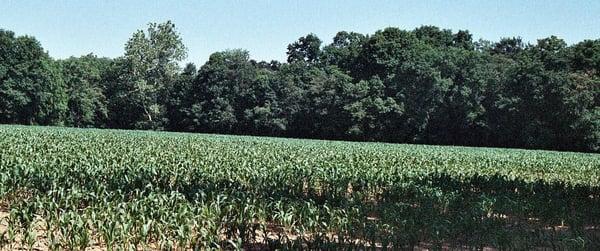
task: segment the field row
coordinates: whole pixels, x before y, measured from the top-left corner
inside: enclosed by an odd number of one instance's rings
[[[500,149],[341,142],[234,136],[12,126],[0,126],[0,193],[2,224],[0,230],[2,248],[31,247],[46,249],[113,248],[162,249],[176,246],[183,249],[238,248],[246,249],[372,247],[411,248],[425,245],[434,249],[448,246],[482,248],[487,247],[518,249],[541,247],[576,249],[600,248],[600,155],[596,154]]]

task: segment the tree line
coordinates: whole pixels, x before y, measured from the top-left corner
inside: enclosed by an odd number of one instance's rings
[[[525,43],[519,37],[503,38],[499,41],[474,40],[470,32],[463,30],[457,32],[432,26],[423,26],[410,31],[391,27],[369,34],[342,31],[337,33],[330,44],[324,44],[314,33],[302,37],[287,46],[287,62],[252,60],[247,51],[239,49],[213,53],[205,64],[199,67],[189,62],[182,69],[179,64],[187,57],[186,48],[174,24],[169,21],[162,23],[152,23],[144,30],[137,30],[125,45],[125,54],[117,58],[101,58],[92,54],[58,60],[52,59],[33,36],[17,36],[9,30],[0,30],[0,123],[178,131],[385,142],[531,148],[596,152],[600,151],[600,39],[584,41],[571,45],[554,36],[537,40],[535,44]]]

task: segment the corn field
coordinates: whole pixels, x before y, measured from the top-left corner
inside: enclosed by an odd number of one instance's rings
[[[432,249],[460,248],[467,249],[523,249],[544,248],[560,250],[600,249],[600,154],[502,149],[285,139],[260,137],[21,126],[0,126],[0,250],[197,250],[220,249],[363,249],[392,250],[421,248]]]

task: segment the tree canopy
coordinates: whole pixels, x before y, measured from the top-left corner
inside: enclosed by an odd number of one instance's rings
[[[174,24],[168,21],[163,23],[150,23],[146,30],[137,30],[125,45],[125,55],[114,59],[97,57],[92,54],[60,60],[51,59],[34,37],[16,36],[12,31],[0,30],[0,123],[55,125],[86,127],[141,129],[259,135],[327,139],[528,148],[600,152],[600,39],[583,41],[572,45],[555,36],[540,39],[535,43],[526,43],[519,36],[502,38],[497,42],[483,40],[475,41],[468,30],[454,31],[426,25],[409,31],[391,27],[368,34],[345,31],[338,32],[328,44],[310,32],[287,46],[287,62],[252,60],[248,51],[238,49],[216,52],[201,66],[190,64],[180,67],[188,52]]]

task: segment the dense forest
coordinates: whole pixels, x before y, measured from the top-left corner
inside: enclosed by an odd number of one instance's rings
[[[369,34],[340,31],[329,45],[312,33],[302,37],[287,46],[287,62],[251,60],[246,50],[228,50],[212,54],[206,63],[199,67],[192,64],[182,65],[188,53],[175,26],[171,21],[163,23],[150,23],[146,30],[137,30],[125,45],[125,55],[112,59],[89,55],[58,60],[52,59],[34,37],[15,35],[13,31],[0,30],[0,123],[107,128],[140,129],[310,138],[431,144],[510,147],[598,152],[600,148],[600,39],[584,41],[571,45],[554,36],[537,40],[535,44],[524,43],[519,37],[503,38],[496,42],[482,40],[474,41],[472,34],[463,29],[457,32],[432,26],[424,26],[411,30],[388,28]]]

